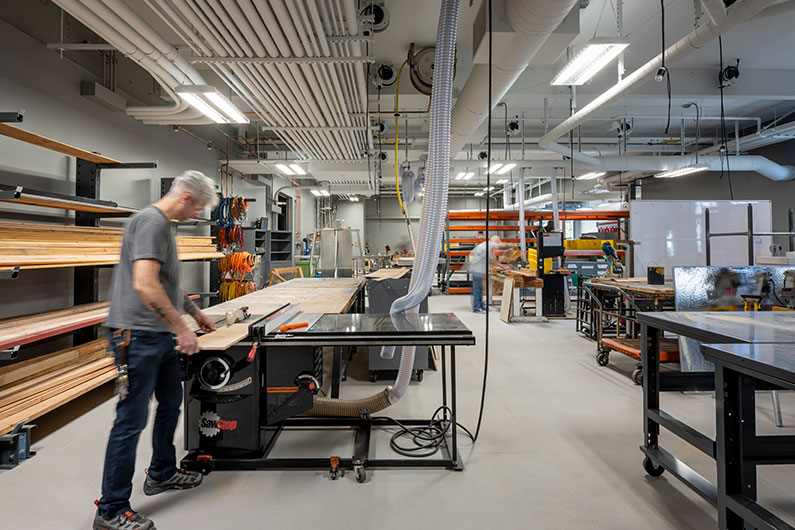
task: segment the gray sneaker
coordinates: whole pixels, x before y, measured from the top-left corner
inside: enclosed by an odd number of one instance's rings
[[[172,477],[165,481],[159,481],[152,479],[147,473],[143,486],[144,493],[149,496],[158,494],[168,490],[181,490],[193,488],[201,484],[203,478],[201,474],[189,471],[177,470]]]
[[[107,519],[98,514],[95,517],[93,523],[93,530],[156,530],[153,521],[138,513],[132,510],[128,510],[119,514],[112,518]]]

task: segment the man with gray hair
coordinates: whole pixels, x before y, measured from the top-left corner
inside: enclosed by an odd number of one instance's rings
[[[144,493],[149,496],[173,489],[187,489],[200,485],[202,478],[200,474],[180,471],[177,467],[173,439],[179,416],[182,393],[178,352],[189,355],[199,352],[197,337],[182,318],[178,308],[184,309],[204,331],[215,330],[214,322],[191,301],[180,286],[180,272],[176,241],[171,226],[171,220],[183,221],[199,215],[208,207],[213,208],[217,202],[214,182],[200,171],[186,171],[174,179],[170,191],[159,200],[132,216],[125,225],[119,264],[114,268],[109,316],[105,324],[111,330],[111,340],[117,364],[121,367],[119,385],[123,386],[116,410],[116,415],[107,446],[102,483],[102,497],[96,503],[98,509],[92,526],[96,530],[150,530],[155,527],[151,520],[133,511],[130,505],[136,448],[140,434],[146,425],[150,399],[154,393],[158,403],[153,428],[153,454],[144,483]],[[123,371],[126,366],[126,385]]]

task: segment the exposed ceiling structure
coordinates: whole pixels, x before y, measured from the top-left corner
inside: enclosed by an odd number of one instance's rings
[[[728,154],[743,156],[748,150],[794,137],[790,114],[795,108],[791,88],[795,83],[790,30],[795,18],[794,0],[735,0],[727,9],[721,1],[663,0],[664,16],[659,0],[493,0],[494,107],[491,122],[486,124],[488,56],[484,1],[462,1],[459,20],[453,118],[453,174],[473,172],[472,178],[450,182],[453,194],[482,190],[486,172],[483,156],[490,125],[492,158],[517,163],[505,176],[512,183],[520,170],[530,177],[577,176],[596,171],[605,175],[577,182],[577,192],[686,165],[698,151],[707,170],[713,170],[723,142]],[[429,122],[427,84],[431,82],[437,4],[420,0],[52,0],[149,73],[162,88],[162,105],[127,106],[127,113],[146,123],[165,125],[202,125],[211,121],[177,94],[185,86],[213,86],[245,114],[250,123],[224,126],[257,144],[257,150],[230,162],[230,167],[244,174],[281,173],[276,163],[300,163],[308,174],[293,174],[290,178],[321,184],[333,193],[366,195],[394,190],[395,163],[418,169],[426,158]],[[553,86],[551,80],[591,39],[621,37],[628,45],[621,55],[581,87]],[[724,66],[738,64],[740,75],[720,88],[719,73]],[[654,82],[654,70],[664,48],[667,61],[663,82]],[[768,167],[747,159],[734,166],[762,172]],[[792,178],[775,168],[765,176]],[[401,79],[396,75],[408,58]]]

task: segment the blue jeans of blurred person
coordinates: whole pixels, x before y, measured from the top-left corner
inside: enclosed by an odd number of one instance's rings
[[[472,275],[472,303],[473,311],[476,312],[487,309],[486,308],[483,298],[483,289],[485,274],[472,272],[471,277]]]
[[[166,481],[176,473],[176,453],[173,440],[180,412],[182,393],[179,358],[171,332],[132,330],[127,351],[127,360],[129,379],[129,390],[125,399],[118,401],[115,420],[107,446],[102,483],[102,497],[98,503],[98,511],[103,517],[110,518],[129,509],[135,463],[136,449],[141,431],[146,427],[150,400],[153,393],[158,403],[155,415],[152,440],[153,454],[148,470],[149,476],[158,481]],[[111,339],[117,363],[121,363],[119,345]]]

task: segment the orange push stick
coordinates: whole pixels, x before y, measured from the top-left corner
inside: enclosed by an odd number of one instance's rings
[[[303,327],[308,326],[308,322],[300,322],[302,323],[297,323],[287,324],[280,326],[279,331],[283,332]]]

